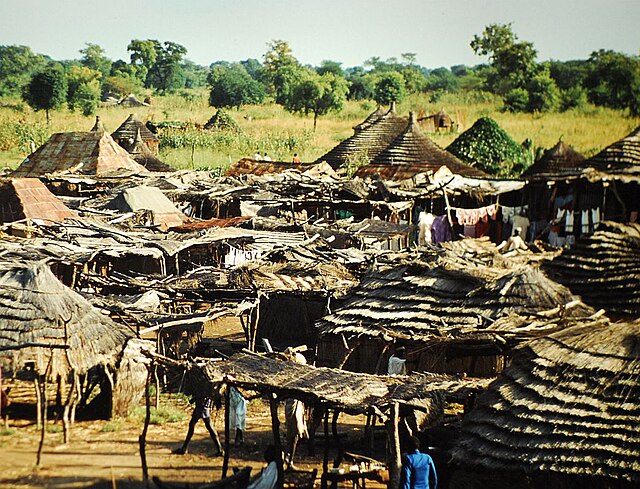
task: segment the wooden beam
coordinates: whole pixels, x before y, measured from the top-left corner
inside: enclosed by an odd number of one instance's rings
[[[387,485],[388,489],[398,489],[400,481],[401,459],[399,432],[398,426],[399,424],[399,402],[394,402],[391,407],[391,410],[389,418],[386,424],[387,428],[388,443],[387,464],[389,472],[389,481]]]
[[[228,468],[229,464],[230,440],[230,392],[231,386],[228,384],[226,384],[225,397],[225,415],[224,422],[225,420],[224,433],[225,437],[224,446],[223,465],[222,470],[222,477],[223,479],[227,477]]]
[[[275,393],[269,392],[269,398],[270,410],[272,421],[272,429],[274,440],[274,445],[276,449],[276,462],[278,473],[278,477],[276,485],[276,489],[280,489],[283,487],[284,479],[283,453],[280,435],[280,423],[278,417],[278,400]]]

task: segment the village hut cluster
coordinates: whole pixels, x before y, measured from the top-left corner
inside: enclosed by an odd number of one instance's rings
[[[105,416],[123,415],[140,403],[152,380],[161,391],[181,389],[187,372],[193,395],[234,390],[267,399],[273,419],[274,444],[281,446],[277,403],[289,397],[303,402],[317,414],[310,435],[324,422],[324,459],[321,484],[351,480],[338,470],[346,455],[335,427],[340,413],[367,414],[367,455],[376,454],[376,422],[386,427],[388,453],[380,466],[369,465],[366,473],[398,488],[401,454],[407,434],[420,434],[436,449],[438,466],[450,487],[535,486],[636,487],[640,482],[640,441],[638,437],[640,278],[640,128],[588,159],[560,140],[518,179],[501,179],[487,173],[484,165],[436,145],[427,131],[453,127],[444,111],[426,119],[398,114],[394,107],[379,109],[354,128],[354,134],[314,162],[240,160],[221,177],[206,171],[175,171],[160,159],[158,136],[133,114],[110,135],[99,120],[90,131],[55,134],[0,181],[0,359],[4,384],[16,378],[33,382],[44,437],[48,403],[61,405],[67,440],[77,409],[89,409],[98,391]],[[408,375],[387,376],[388,359],[403,347]],[[232,341],[206,334],[219,323],[234,324],[241,335]],[[218,115],[204,130],[228,130],[230,117]],[[227,408],[223,473],[227,477],[230,432]],[[292,477],[278,458],[279,484]],[[62,395],[54,400],[47,397],[47,384],[55,384]],[[306,366],[292,361],[291,351],[304,352]],[[329,450],[338,451],[330,469]]]

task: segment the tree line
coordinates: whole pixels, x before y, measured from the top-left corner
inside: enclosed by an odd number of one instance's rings
[[[208,87],[210,104],[221,109],[272,101],[292,112],[313,115],[315,124],[318,117],[341,109],[346,100],[374,100],[380,104],[401,101],[406,94],[425,93],[435,102],[445,93],[485,91],[501,96],[506,110],[516,112],[538,112],[561,111],[583,106],[588,103],[627,111],[634,116],[640,115],[640,57],[608,50],[595,51],[587,60],[539,62],[533,43],[519,40],[510,24],[491,24],[471,40],[470,47],[479,56],[486,57],[486,62],[470,67],[462,65],[429,69],[416,64],[416,53],[404,53],[398,58],[382,59],[375,57],[366,60],[362,66],[343,68],[340,62],[325,60],[318,66],[303,65],[294,55],[287,40],[270,41],[262,60],[250,59],[238,62],[217,61],[205,68],[186,59],[187,48],[171,41],[133,40],[128,45],[129,61],[109,59],[100,45],[87,43],[78,60],[56,61],[33,52],[27,46],[0,46],[0,97],[20,95],[34,109],[48,112],[66,104],[70,110],[79,110],[88,115],[95,112],[101,97],[109,95],[120,97],[145,91],[163,94],[187,88]]]

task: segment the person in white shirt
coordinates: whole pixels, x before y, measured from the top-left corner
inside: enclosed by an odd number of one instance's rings
[[[393,355],[389,359],[388,364],[387,375],[407,375],[406,364],[406,349],[403,347],[398,347]]]
[[[264,161],[268,161],[268,162],[272,161],[271,157],[268,156],[266,152],[265,152],[262,159]]]
[[[278,477],[278,473],[276,461],[277,453],[276,449],[274,445],[268,445],[265,450],[264,455],[264,459],[268,464],[261,472],[247,487],[247,489],[273,489],[276,485]]]

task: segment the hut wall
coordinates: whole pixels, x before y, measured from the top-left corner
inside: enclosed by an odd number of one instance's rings
[[[459,469],[454,472],[448,487],[452,489],[502,489],[509,487],[524,489],[535,489],[539,488],[552,489],[628,489],[637,488],[636,484],[622,480],[617,480],[601,477],[570,475],[559,474],[550,472],[546,473],[528,474],[496,471],[492,472],[478,472]]]
[[[260,305],[257,339],[259,344],[261,338],[267,338],[273,346],[282,347],[306,344],[313,348],[317,340],[314,323],[325,314],[326,298],[308,298],[278,294],[262,298]]]
[[[451,374],[464,373],[469,376],[478,377],[491,377],[496,375],[504,369],[505,363],[504,355],[452,355],[450,350],[444,345],[427,348],[415,343],[403,343],[408,353],[408,366],[410,371],[422,371]],[[385,349],[386,342],[381,338],[364,337],[358,338],[348,338],[347,342],[350,347],[355,347],[343,367],[347,370],[373,374],[386,374],[388,359],[392,352],[390,348]],[[337,335],[324,335],[318,338],[317,355],[317,362],[318,366],[339,367],[345,356],[345,346],[341,337]]]
[[[146,342],[135,340],[130,340],[123,352],[122,358],[116,372],[115,384],[112,395],[112,417],[125,417],[129,415],[131,410],[139,404],[143,396],[147,374],[146,358],[141,354],[141,345]]]

